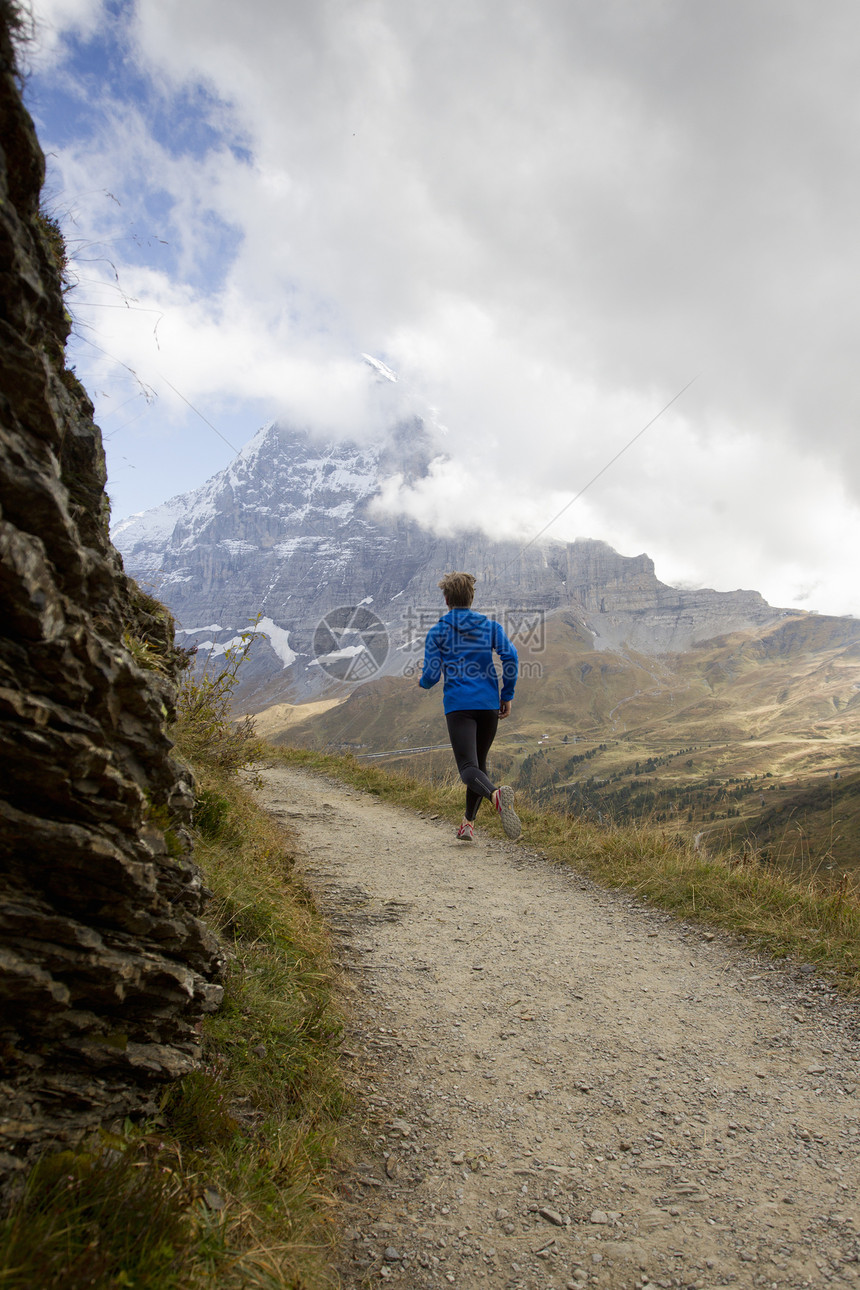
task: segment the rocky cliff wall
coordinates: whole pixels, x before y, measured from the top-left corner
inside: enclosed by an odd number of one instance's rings
[[[201,918],[205,894],[187,834],[193,797],[188,773],[173,759],[165,725],[173,706],[173,624],[168,614],[127,578],[107,535],[108,508],[101,437],[84,390],[64,365],[63,350],[68,327],[56,259],[37,211],[45,162],[19,96],[9,32],[12,10],[0,2],[0,604],[0,899],[0,1175],[7,1175],[41,1147],[146,1104],[155,1081],[177,1076],[196,1063],[200,1017],[220,1000],[221,951]]]

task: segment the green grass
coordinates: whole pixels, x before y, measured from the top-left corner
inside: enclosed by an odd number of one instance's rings
[[[753,850],[715,854],[695,849],[692,840],[660,824],[606,825],[550,809],[539,808],[519,793],[516,807],[523,823],[523,844],[581,871],[607,887],[628,889],[649,903],[682,918],[743,936],[756,946],[777,957],[791,957],[814,964],[844,989],[860,990],[860,890],[853,875],[837,874],[827,883],[819,872],[803,874],[783,869],[777,854],[764,864]],[[462,817],[464,789],[452,773],[431,784],[353,757],[280,747],[270,750],[272,759],[319,770],[386,800],[440,815],[454,823]],[[478,817],[479,829],[493,836],[502,836],[499,822],[485,808]]]
[[[187,1256],[194,1238],[194,1191],[178,1166],[178,1155],[159,1143],[104,1135],[71,1150],[48,1156],[32,1170],[23,1196],[0,1229],[0,1284],[22,1290],[63,1290],[67,1287],[102,1286],[142,1286],[179,1287],[192,1284]]]
[[[166,1090],[158,1119],[110,1135],[100,1134],[72,1150],[46,1157],[31,1174],[25,1191],[0,1227],[0,1287],[10,1290],[145,1287],[149,1290],[190,1290],[195,1287],[283,1287],[306,1290],[332,1286],[332,1204],[328,1183],[344,1101],[337,1060],[342,1021],[333,1003],[328,937],[305,889],[295,878],[288,838],[232,776],[206,769],[199,773],[196,858],[214,895],[207,916],[229,953],[223,1007],[204,1021],[202,1067]]]
[[[343,1106],[343,1091],[336,1062],[342,1022],[333,1004],[328,937],[309,895],[293,874],[293,861],[282,831],[230,777],[210,770],[201,782],[196,857],[215,896],[206,917],[231,952],[223,1007],[204,1022],[204,1067],[171,1090],[165,1105],[166,1126],[185,1151],[194,1153],[198,1168],[205,1161],[205,1183],[225,1204],[216,1221],[226,1254],[220,1258],[216,1283],[220,1286],[280,1285],[293,1287],[328,1286],[331,1232],[327,1179]]]

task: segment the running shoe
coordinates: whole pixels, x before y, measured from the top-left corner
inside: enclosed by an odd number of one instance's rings
[[[504,785],[498,788],[493,797],[493,803],[500,816],[503,829],[508,838],[515,840],[520,837],[522,830],[521,823],[513,807],[514,797],[514,791],[512,787]]]
[[[459,840],[473,841],[474,837],[473,822],[464,820],[461,824],[456,835]]]

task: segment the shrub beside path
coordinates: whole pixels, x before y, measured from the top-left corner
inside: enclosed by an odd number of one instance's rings
[[[341,1285],[544,1290],[549,1287],[812,1287],[860,1283],[860,1009],[809,970],[757,959],[739,943],[649,909],[626,893],[609,892],[520,845],[488,839],[458,844],[449,825],[306,770],[279,765],[262,771],[261,801],[300,836],[305,876],[332,928],[350,1016],[344,1054],[360,1104],[359,1150],[342,1184],[344,1229],[340,1263]]]

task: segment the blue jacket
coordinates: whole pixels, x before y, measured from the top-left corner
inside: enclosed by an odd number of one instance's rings
[[[444,673],[444,713],[467,710],[498,710],[499,703],[513,698],[518,671],[518,653],[498,623],[467,608],[454,608],[449,610],[429,632],[426,638],[423,671],[419,684],[424,689],[431,689]],[[502,661],[502,686],[500,695],[498,677],[493,659],[494,650]]]

